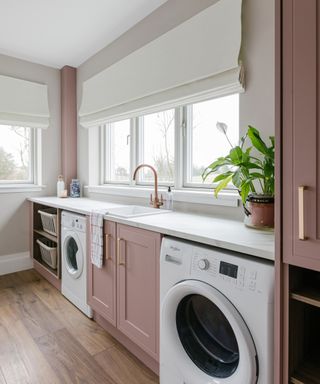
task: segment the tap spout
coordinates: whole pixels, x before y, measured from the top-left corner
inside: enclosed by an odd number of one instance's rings
[[[140,169],[145,167],[150,169],[153,173],[154,177],[154,197],[152,200],[152,194],[150,203],[152,203],[153,207],[156,208],[160,208],[161,205],[163,205],[163,201],[160,200],[158,194],[158,177],[156,169],[152,166],[148,164],[141,164],[136,167],[136,168],[133,175],[133,180],[136,180],[137,173]]]

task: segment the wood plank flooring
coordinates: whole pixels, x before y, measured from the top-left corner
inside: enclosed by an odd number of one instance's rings
[[[85,316],[34,270],[0,276],[0,384],[57,384],[61,383],[92,384],[159,384],[158,377],[146,367],[96,323]]]

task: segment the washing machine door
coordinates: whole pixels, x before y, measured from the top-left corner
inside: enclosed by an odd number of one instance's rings
[[[84,263],[84,255],[82,247],[80,240],[78,236],[75,232],[70,232],[65,235],[64,239],[62,255],[63,259],[64,268],[66,271],[72,278],[77,279],[80,277],[83,271]]]
[[[185,384],[201,383],[234,384],[256,384],[258,375],[258,368],[256,351],[252,337],[242,317],[230,301],[219,291],[206,283],[195,280],[188,280],[179,283],[170,289],[163,301],[161,311],[161,354],[170,354],[170,360],[174,365],[174,370],[179,371]],[[166,361],[165,357],[161,355],[161,362]]]

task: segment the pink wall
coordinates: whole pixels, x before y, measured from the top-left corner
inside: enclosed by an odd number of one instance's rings
[[[77,177],[77,119],[76,96],[76,68],[66,66],[61,69],[61,160],[62,164],[61,166],[62,172],[68,193],[71,179]]]

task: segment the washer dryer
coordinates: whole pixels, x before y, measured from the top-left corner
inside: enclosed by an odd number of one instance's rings
[[[269,384],[273,382],[273,301],[274,267],[272,262],[219,249],[164,237],[162,244],[160,266],[160,291],[161,309],[160,332],[160,384]]]
[[[87,228],[86,217],[81,215],[65,211],[63,211],[61,215],[61,265],[62,269],[61,278],[61,293],[85,314],[89,317],[92,317],[92,310],[87,304],[87,238]]]

